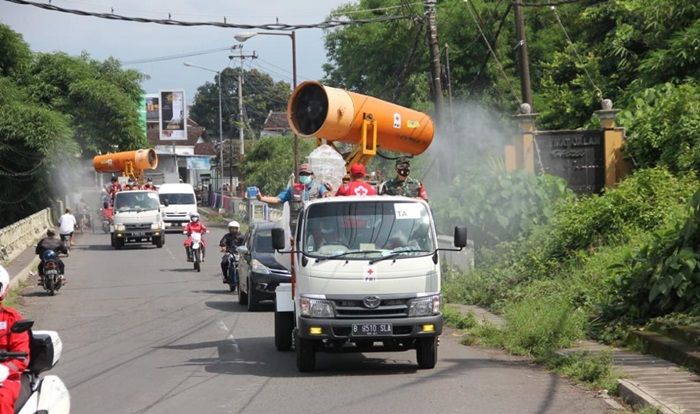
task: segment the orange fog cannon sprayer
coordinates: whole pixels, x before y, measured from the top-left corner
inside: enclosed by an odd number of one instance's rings
[[[324,139],[330,143],[339,142],[354,144],[360,147],[346,157],[346,166],[356,162],[365,164],[376,154],[379,148],[411,155],[421,154],[429,147],[433,139],[434,131],[433,121],[427,114],[384,101],[376,98],[336,88],[326,86],[314,81],[306,81],[297,86],[288,101],[287,115],[290,126],[297,135],[303,137]]]
[[[138,149],[140,150],[110,153],[103,155],[98,155],[93,158],[93,166],[95,171],[103,173],[120,173],[124,176],[129,177],[140,183],[143,183],[143,172],[147,169],[156,169],[158,164],[158,158],[154,149]]]

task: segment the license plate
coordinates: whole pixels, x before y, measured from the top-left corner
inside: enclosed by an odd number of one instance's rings
[[[391,335],[393,331],[392,328],[392,324],[388,323],[368,323],[364,324],[352,324],[352,336],[378,336]]]

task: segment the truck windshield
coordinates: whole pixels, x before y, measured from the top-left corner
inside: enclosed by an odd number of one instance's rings
[[[183,193],[167,193],[159,195],[161,204],[165,204],[166,200],[170,204],[176,205],[195,204],[195,199],[193,194]]]
[[[302,248],[307,255],[321,259],[364,260],[372,260],[392,255],[392,259],[398,259],[433,253],[435,243],[429,213],[423,204],[414,202],[373,201],[371,202],[347,202],[316,204],[309,207],[304,226]]]
[[[123,211],[132,211],[155,210],[159,209],[160,203],[157,194],[153,192],[134,192],[128,191],[126,192],[119,192],[115,197],[114,209],[118,212]]]

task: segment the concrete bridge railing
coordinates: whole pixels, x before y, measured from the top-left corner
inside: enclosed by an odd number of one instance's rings
[[[11,261],[20,254],[28,247],[32,245],[45,234],[46,230],[54,227],[52,220],[50,208],[46,208],[23,219],[0,229],[0,261],[5,262]]]

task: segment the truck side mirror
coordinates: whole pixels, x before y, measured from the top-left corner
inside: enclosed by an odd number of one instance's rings
[[[456,226],[454,229],[454,246],[460,248],[466,247],[467,243],[467,228],[464,226]]]
[[[273,228],[272,230],[271,228],[272,243],[273,249],[278,250],[283,250],[285,247],[285,237],[284,230],[279,228]]]

